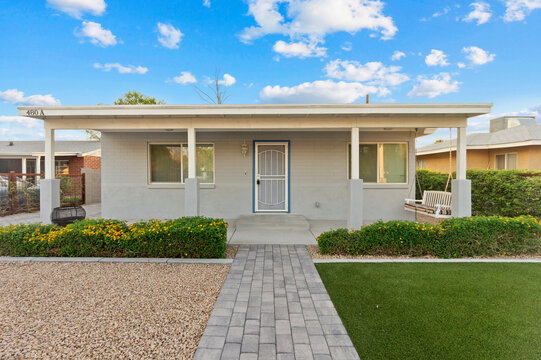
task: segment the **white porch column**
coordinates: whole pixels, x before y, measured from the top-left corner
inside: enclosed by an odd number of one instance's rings
[[[349,187],[349,192],[350,196],[349,203],[349,207],[347,223],[348,228],[359,229],[363,224],[363,179],[359,179],[359,128],[355,127],[351,129],[351,163],[350,161],[351,177]]]
[[[41,155],[38,155],[36,159],[36,173],[39,174],[41,173]],[[36,176],[36,178],[39,182],[40,177],[41,176]]]
[[[188,177],[185,181],[185,216],[199,216],[199,181],[196,175],[196,132],[194,127],[187,129],[188,147],[187,145],[188,155]]]
[[[466,127],[457,128],[456,155],[456,179],[452,181],[452,207],[451,212],[453,217],[467,217],[471,216],[471,180],[466,179],[467,153],[467,146]]]
[[[54,139],[54,130],[45,126],[45,179],[40,180],[40,219],[43,224],[51,224],[51,214],[53,209],[60,206],[60,180],[55,179]]]
[[[359,128],[352,128],[351,131],[351,165],[350,163],[351,171],[351,179],[359,179]]]
[[[22,169],[21,173],[26,173],[26,158],[22,158],[21,171]],[[26,178],[26,176],[22,176],[23,180],[27,179]]]

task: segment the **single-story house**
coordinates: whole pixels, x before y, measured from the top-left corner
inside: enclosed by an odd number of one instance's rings
[[[491,120],[489,132],[467,134],[467,169],[515,169],[541,171],[541,124],[537,123],[535,116],[503,116]],[[417,149],[417,168],[420,168],[443,172],[449,172],[449,153],[451,153],[451,172],[456,170],[456,139],[452,139],[451,144],[449,140],[437,142]]]
[[[413,219],[413,214],[404,211],[404,199],[415,196],[415,139],[441,128],[458,128],[457,178],[453,184],[452,212],[454,216],[469,216],[471,212],[471,186],[466,177],[465,135],[468,118],[490,112],[491,104],[303,104],[299,105],[126,105],[104,106],[19,106],[20,114],[44,120],[45,134],[45,178],[41,184],[41,220],[48,223],[51,210],[58,205],[59,184],[54,175],[55,130],[64,129],[90,129],[101,131],[102,171],[102,217],[131,220],[201,215],[234,219],[246,214],[261,213],[280,213],[301,215],[309,219],[347,220],[349,226],[355,227],[380,219]]]
[[[8,173],[12,171],[16,173],[41,173],[44,168],[45,155],[44,157],[45,141],[0,141],[0,173]],[[57,141],[55,148],[55,174],[81,174],[81,169],[86,168],[99,170],[101,167],[101,149],[99,141]]]

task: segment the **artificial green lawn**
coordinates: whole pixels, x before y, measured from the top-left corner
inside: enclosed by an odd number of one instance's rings
[[[376,264],[337,263],[331,264],[316,264],[317,269],[348,332],[361,358],[367,359],[541,359],[541,264],[509,263],[385,263]]]

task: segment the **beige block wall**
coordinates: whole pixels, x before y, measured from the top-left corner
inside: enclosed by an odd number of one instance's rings
[[[467,169],[494,169],[496,155],[510,153],[517,153],[518,169],[528,170],[541,171],[541,146],[526,146],[524,147],[514,147],[486,150],[467,150]],[[424,160],[426,164],[424,168],[434,171],[444,172],[445,173],[449,171],[449,152],[445,152],[435,154],[419,155],[415,158],[418,160]],[[452,172],[456,170],[456,162],[455,151],[453,151],[451,168]]]
[[[424,160],[427,164],[423,167],[433,171],[437,171],[447,173],[449,170],[449,152],[445,152],[443,153],[425,155],[418,155],[416,160]],[[467,150],[467,169],[486,169],[489,161],[488,150]],[[456,171],[456,155],[454,150],[451,157],[451,171]]]

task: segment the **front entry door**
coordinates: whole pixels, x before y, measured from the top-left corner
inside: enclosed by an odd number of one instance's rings
[[[289,187],[288,174],[289,170],[288,161],[288,142],[255,142],[255,147],[254,156],[255,156],[254,199],[255,205],[254,210],[257,212],[288,212]]]

